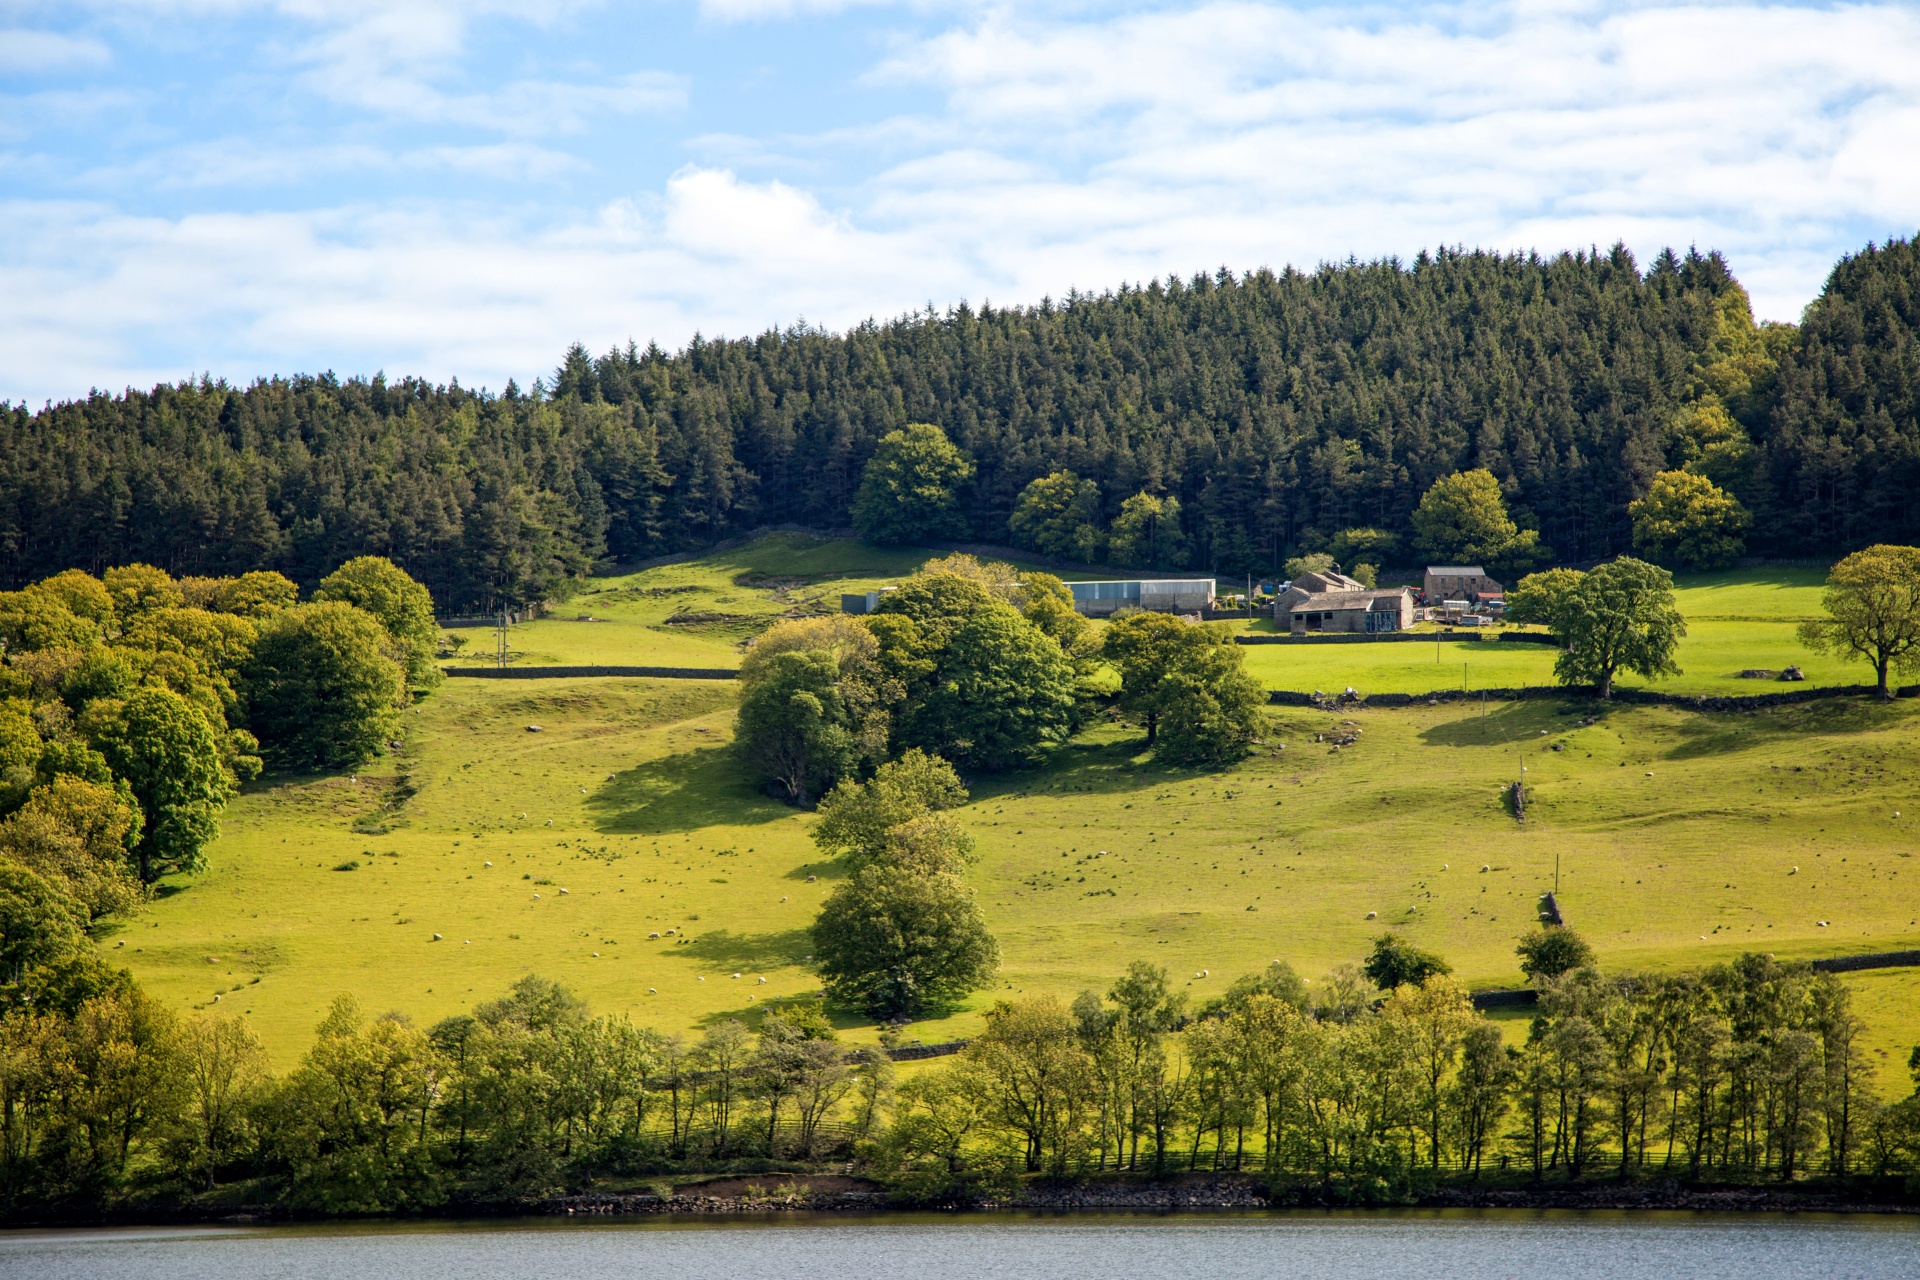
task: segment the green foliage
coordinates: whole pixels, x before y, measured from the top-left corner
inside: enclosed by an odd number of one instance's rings
[[[57,599],[69,613],[92,623],[103,632],[111,628],[114,621],[113,596],[99,579],[81,570],[67,569],[34,584],[33,591]]]
[[[145,815],[146,824],[134,849],[141,880],[149,884],[170,871],[192,871],[201,868],[205,846],[217,835],[217,817],[233,789],[222,763],[220,742],[204,716],[182,697],[163,688],[142,688],[108,712],[99,720],[94,741],[116,775],[127,783]]]
[[[98,640],[101,631],[95,622],[71,613],[60,595],[31,588],[25,591],[0,593],[0,640],[9,652],[17,653],[53,649],[80,649]]]
[[[1285,564],[1285,573],[1289,580],[1296,579],[1309,573],[1325,573],[1335,570],[1336,560],[1331,554],[1323,552],[1315,552],[1289,558]]]
[[[1124,500],[1109,530],[1108,554],[1113,563],[1130,567],[1170,569],[1185,568],[1189,562],[1191,548],[1181,526],[1181,505],[1178,497],[1140,492]]]
[[[1499,480],[1489,470],[1477,469],[1441,477],[1426,491],[1412,515],[1419,550],[1432,560],[1452,564],[1484,563],[1494,572],[1511,572],[1550,556],[1551,552],[1539,545],[1537,531],[1520,529],[1509,516]]]
[[[1586,575],[1581,571],[1564,568],[1554,568],[1527,575],[1506,595],[1507,616],[1511,621],[1544,624],[1557,634],[1564,635],[1574,594]]]
[[[257,619],[261,619],[293,606],[298,600],[298,586],[279,572],[271,570],[254,570],[230,578],[189,577],[180,581],[181,588],[187,607]],[[349,603],[362,603],[350,598]]]
[[[130,563],[107,569],[103,575],[103,584],[112,601],[114,614],[122,625],[129,625],[138,615],[154,609],[183,607],[184,595],[180,586],[166,571],[146,563]]]
[[[895,760],[883,763],[866,783],[844,779],[823,799],[811,837],[824,852],[869,861],[880,857],[893,828],[966,803],[969,794],[949,762],[912,747]]]
[[[977,582],[949,573],[922,573],[885,596],[871,622],[881,644],[881,667],[900,682],[906,694],[896,714],[895,743],[949,757],[971,768],[993,771],[1026,764],[1045,746],[1063,740],[1072,727],[1076,709],[1074,670],[1059,644]]]
[[[1397,934],[1386,933],[1377,938],[1370,954],[1362,965],[1362,972],[1382,991],[1391,991],[1403,986],[1421,986],[1431,978],[1452,973],[1451,967],[1439,956],[1415,947]]]
[[[266,621],[243,673],[248,723],[260,739],[267,758],[280,768],[346,767],[372,757],[397,730],[405,683],[404,670],[388,655],[389,636],[372,615],[345,603],[323,602],[285,610]]]
[[[1635,547],[1658,561],[1698,569],[1719,568],[1729,564],[1745,550],[1744,533],[1751,519],[1739,502],[1704,476],[1685,471],[1659,472],[1645,496],[1629,505]]]
[[[1879,544],[1845,557],[1830,570],[1823,605],[1828,617],[1804,621],[1797,630],[1802,643],[1819,652],[1852,654],[1874,665],[1881,699],[1890,698],[1889,671],[1920,669],[1920,548]]]
[[[379,556],[363,556],[349,561],[322,580],[313,598],[317,601],[340,601],[362,609],[377,619],[402,657],[408,689],[416,694],[438,684],[442,677],[434,662],[439,636],[431,593],[391,561]]]
[[[1156,758],[1171,764],[1219,766],[1243,756],[1261,730],[1261,709],[1268,701],[1265,689],[1244,671],[1242,651],[1225,636],[1195,627],[1180,646],[1156,694],[1161,725],[1156,745]]]
[[[955,875],[878,862],[860,869],[829,896],[810,932],[818,969],[831,999],[878,1017],[910,1016],[958,998],[988,982],[998,966],[999,951],[971,891]]]
[[[1121,673],[1120,709],[1146,724],[1149,745],[1168,763],[1218,765],[1241,756],[1260,729],[1259,710],[1267,701],[1265,690],[1244,671],[1243,655],[1224,633],[1208,627],[1190,625],[1171,615],[1145,612],[1121,615],[1108,627],[1102,653]]]
[[[41,876],[61,891],[83,904],[91,917],[126,911],[144,899],[142,887],[134,877],[130,860],[144,821],[127,785],[112,786],[68,775],[58,775],[31,790],[22,806],[0,822],[0,858],[8,858]]]
[[[427,1037],[395,1014],[367,1021],[352,998],[342,995],[319,1026],[317,1042],[286,1081],[276,1100],[270,1140],[275,1154],[291,1173],[286,1202],[299,1210],[330,1214],[365,1214],[422,1209],[440,1203],[445,1194],[442,1176],[432,1159],[426,1140],[434,1089],[435,1056]]]
[[[59,960],[77,950],[84,942],[88,914],[85,906],[17,862],[0,858],[0,981],[18,982],[27,969]]]
[[[1093,481],[1080,478],[1072,470],[1061,470],[1029,482],[1020,495],[1008,524],[1015,544],[1049,556],[1094,563],[1100,560],[1106,539],[1101,527],[1099,487]]]
[[[973,476],[973,463],[937,426],[917,422],[883,436],[866,466],[851,505],[852,524],[867,538],[883,544],[907,543],[930,538],[965,536],[966,528],[958,492]]]
[[[1680,672],[1674,657],[1679,639],[1687,634],[1686,623],[1674,602],[1672,577],[1666,570],[1624,555],[1586,573],[1564,597],[1563,612],[1553,627],[1565,646],[1555,663],[1555,676],[1564,684],[1597,686],[1602,697],[1610,696],[1614,677],[1622,669],[1653,679]]]
[[[1330,540],[1327,550],[1338,563],[1345,565],[1368,563],[1375,565],[1397,563],[1402,551],[1402,539],[1396,533],[1373,527],[1356,527],[1343,530]]]
[[[1595,963],[1595,954],[1591,946],[1577,932],[1563,926],[1540,926],[1523,935],[1516,947],[1516,954],[1520,959],[1522,972],[1530,979],[1553,979]]]
[[[773,655],[746,686],[741,700],[736,741],[743,762],[763,778],[778,785],[790,803],[805,807],[850,771],[858,761],[859,751],[849,711],[838,689],[839,667],[832,653],[820,651],[788,651]]]
[[[1900,237],[1843,258],[1833,269],[1819,298],[1805,311],[1802,326],[1777,347],[1777,366],[1751,379],[1753,407],[1748,425],[1766,462],[1767,491],[1758,526],[1772,554],[1803,556],[1818,550],[1836,554],[1876,543],[1920,544],[1920,516],[1911,497],[1920,485],[1920,455],[1915,452],[1916,424],[1920,424],[1920,367],[1914,355],[1920,336],[1920,240]]]

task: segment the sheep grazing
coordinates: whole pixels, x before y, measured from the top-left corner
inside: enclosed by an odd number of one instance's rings
[[[439,933],[434,933],[432,936],[432,940],[438,942],[436,941],[442,940],[442,935]]]
[[[649,934],[649,940],[656,940],[662,936],[657,930]]]
[[[1370,911],[1366,913],[1364,918],[1368,920],[1372,920],[1377,918],[1377,912],[1373,911]]]
[[[768,980],[763,976],[757,979],[759,984],[766,984]]]

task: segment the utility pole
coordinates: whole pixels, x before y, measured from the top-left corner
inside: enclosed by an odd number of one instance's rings
[[[496,633],[496,665],[503,670],[508,664],[508,614],[504,606],[500,613],[500,619]]]

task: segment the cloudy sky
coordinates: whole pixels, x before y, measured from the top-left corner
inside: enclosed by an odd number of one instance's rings
[[[1624,241],[1645,257],[1667,244],[1725,251],[1765,318],[1795,319],[1840,253],[1920,229],[1920,6],[1909,4],[1349,4],[734,0],[0,0],[0,399],[32,404],[208,372],[238,382],[281,371],[409,374],[495,387],[549,370],[570,340],[594,347],[748,333],[801,322],[832,327],[960,300],[1012,303],[1163,275],[1401,255],[1439,244],[1552,251]]]

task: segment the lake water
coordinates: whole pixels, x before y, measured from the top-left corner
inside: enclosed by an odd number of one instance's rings
[[[0,1276],[52,1280],[991,1280],[1578,1280],[1920,1280],[1920,1219],[1888,1216],[1706,1216],[1660,1213],[1486,1212],[1449,1211],[1359,1214],[1284,1213],[1232,1216],[915,1217],[681,1221],[454,1223],[247,1229],[113,1229],[0,1233]]]

